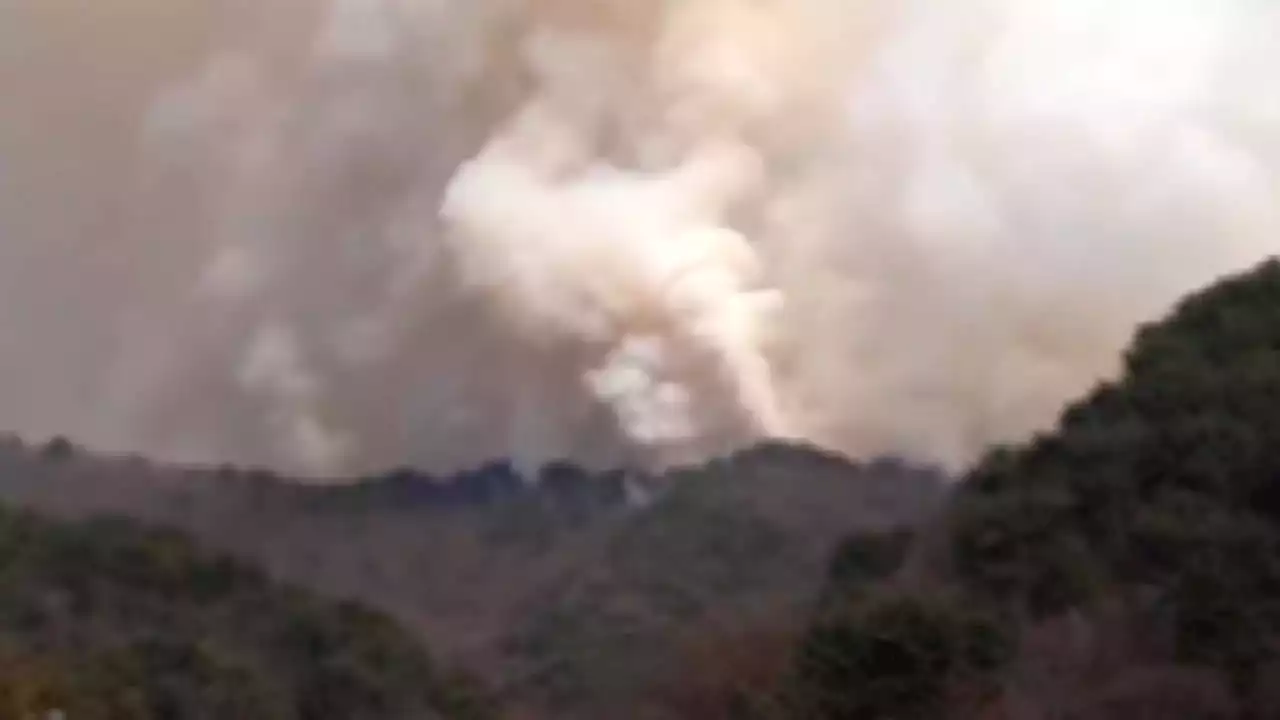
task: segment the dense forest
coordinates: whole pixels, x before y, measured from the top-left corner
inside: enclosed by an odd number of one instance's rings
[[[783,643],[791,658],[775,665],[767,693],[757,677],[749,688],[730,676],[702,688],[700,717],[817,718],[1052,718],[1090,720],[1141,718],[1280,718],[1280,375],[1280,264],[1274,261],[1185,299],[1167,320],[1141,329],[1125,357],[1123,377],[1100,387],[1064,412],[1057,428],[1020,447],[995,449],[957,485],[941,513],[914,534],[868,534],[846,540],[832,562],[827,588],[806,625]],[[739,655],[760,639],[745,634]]]
[[[449,717],[742,719],[746,720],[1280,718],[1280,309],[1280,263],[1270,262],[1185,299],[1168,318],[1140,330],[1125,357],[1123,373],[1065,410],[1057,427],[1021,446],[995,449],[950,489],[940,473],[895,462],[856,464],[807,448],[767,446],[665,477],[592,476],[567,466],[549,468],[532,483],[500,465],[446,481],[405,470],[347,485],[305,486],[261,472],[160,468],[138,460],[95,458],[60,440],[35,449],[13,441],[0,452],[0,492],[8,503],[60,518],[52,521],[11,509],[0,516],[0,715],[18,717],[59,707],[73,718],[350,718]],[[487,688],[430,661],[422,643],[484,676]],[[191,534],[208,552],[171,530],[148,530],[101,514],[124,514]]]
[[[484,678],[493,696],[513,715],[552,718],[659,717],[668,712],[664,689],[681,684],[685,649],[710,628],[733,628],[765,619],[776,623],[798,617],[818,591],[831,550],[848,534],[914,525],[939,506],[946,485],[941,473],[890,461],[858,465],[808,447],[761,446],[712,463],[658,477],[587,473],[568,465],[550,465],[531,483],[500,462],[453,478],[434,478],[407,468],[348,484],[307,485],[268,473],[231,468],[185,469],[154,465],[141,459],[99,457],[57,438],[37,447],[13,441],[0,449],[0,498],[69,520],[120,514],[189,533],[202,544],[259,566],[268,574],[329,597],[361,603],[394,616],[406,637],[427,643],[438,655]]]
[[[178,533],[143,529],[127,521],[107,519],[81,523],[53,523],[22,512],[0,510],[0,717],[10,719],[64,717],[76,720],[147,720],[164,718],[293,720],[343,718],[450,718],[479,720],[494,716],[481,688],[466,676],[442,668],[386,617],[351,604],[322,601],[301,590],[270,582],[262,573],[228,558],[203,553]]]

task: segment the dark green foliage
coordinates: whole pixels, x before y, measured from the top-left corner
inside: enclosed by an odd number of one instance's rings
[[[441,674],[419,647],[388,619],[356,607],[321,602],[304,593],[269,583],[260,573],[225,558],[202,553],[176,532],[144,530],[125,521],[107,519],[75,524],[57,524],[22,513],[0,510],[0,717],[22,717],[59,708],[77,720],[191,719],[326,720],[357,718],[484,718],[490,713],[473,686]]]
[[[1009,659],[1012,646],[1003,626],[951,599],[888,595],[850,606],[818,621],[802,640],[796,663],[795,705],[800,716],[817,720],[929,719],[943,717],[962,696],[972,696],[977,688],[994,695],[997,670]]]
[[[75,455],[76,449],[74,445],[65,437],[61,436],[57,436],[45,443],[41,449],[41,453],[45,459],[56,462],[68,460]]]
[[[1202,695],[1204,712],[1183,708],[1192,718],[1236,715],[1274,717],[1275,701],[1263,699],[1280,663],[1280,263],[1272,262],[1185,300],[1166,321],[1143,328],[1125,358],[1125,373],[1064,412],[1058,429],[1019,448],[994,449],[965,479],[936,523],[918,532],[931,540],[917,549],[912,578],[897,577],[892,540],[872,535],[850,539],[834,560],[824,608],[802,641],[796,668],[796,697],[805,718],[966,718],[965,701],[987,702],[986,714],[1019,715],[996,697],[1009,692],[1060,717],[1111,717],[1109,707],[1170,707],[1166,697]],[[1229,698],[1209,691],[1229,687]]]
[[[843,598],[860,592],[889,577],[899,569],[905,559],[914,535],[912,530],[904,528],[886,532],[869,532],[856,534],[843,541],[837,549],[828,571],[827,595]]]
[[[1258,666],[1274,660],[1280,644],[1280,265],[1273,261],[1184,301],[1167,321],[1143,329],[1127,355],[1122,382],[1103,386],[1064,414],[1059,431],[1018,450],[991,454],[963,486],[949,514],[952,538],[950,565],[965,588],[1014,612],[1045,618],[1127,587],[1157,588],[1157,607],[1177,638],[1179,660],[1219,666],[1246,685]]]

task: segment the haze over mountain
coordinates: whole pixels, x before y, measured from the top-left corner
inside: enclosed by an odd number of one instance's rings
[[[504,463],[445,479],[406,470],[335,487],[317,487],[262,472],[188,469],[89,455],[62,444],[31,449],[15,443],[0,451],[0,500],[65,518],[122,515],[187,531],[204,545],[259,565],[269,573],[333,598],[352,599],[389,613],[444,660],[477,672],[509,709],[549,718],[641,717],[661,706],[660,688],[678,680],[685,637],[753,618],[795,618],[816,594],[832,549],[848,534],[912,526],[938,506],[945,486],[941,474],[888,461],[862,467],[802,447],[767,446],[675,476],[643,479],[621,474],[591,474],[567,465],[548,468],[532,486]]]
[[[1125,354],[1123,376],[1100,386],[1064,411],[1056,428],[1023,445],[993,449],[957,483],[895,461],[858,465],[806,448],[774,444],[664,477],[590,473],[559,464],[531,484],[502,463],[444,481],[407,470],[340,486],[315,486],[252,471],[187,469],[90,455],[61,440],[36,448],[13,441],[0,448],[0,499],[66,518],[109,511],[171,524],[322,594],[356,598],[397,615],[401,628],[355,605],[324,603],[237,563],[196,549],[172,531],[141,531],[131,522],[103,519],[72,525],[0,510],[0,709],[31,713],[64,706],[87,718],[221,717],[225,713],[284,718],[451,717],[820,720],[907,718],[962,720],[1005,718],[1252,720],[1277,716],[1280,669],[1280,474],[1280,260],[1187,297],[1166,320],[1142,327]],[[492,690],[440,670],[414,647],[415,638],[483,673]]]
[[[19,0],[0,3],[0,428],[18,434],[0,445],[0,716],[112,720],[610,719],[631,720],[1258,720],[1280,716],[1280,264],[1219,280],[1280,251],[1280,3],[1255,0]]]
[[[0,5],[0,293],[0,424],[32,438],[64,433],[92,446],[182,460],[249,463],[318,476],[411,464],[445,472],[507,456],[526,468],[564,457],[592,467],[659,467],[720,454],[763,438],[791,438],[865,458],[888,454],[963,467],[992,442],[1018,440],[1049,424],[1064,402],[1117,370],[1120,350],[1136,323],[1159,314],[1182,293],[1277,250],[1280,113],[1272,87],[1280,9],[1254,0],[858,0],[635,2],[628,0],[110,0],[21,0]]]

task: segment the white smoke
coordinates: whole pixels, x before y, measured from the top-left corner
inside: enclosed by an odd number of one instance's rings
[[[85,188],[59,203],[59,183],[22,182],[52,164],[60,137],[25,142],[56,57],[0,76],[29,106],[0,126],[0,162],[12,157],[17,184],[0,168],[1,331],[28,344],[0,364],[0,420],[21,431],[73,433],[92,443],[186,459],[261,462],[319,475],[410,462],[446,470],[508,455],[527,465],[564,457],[592,465],[658,466],[695,460],[767,437],[801,438],[857,456],[892,453],[961,466],[992,442],[1016,440],[1051,422],[1063,403],[1111,373],[1135,324],[1160,315],[1179,295],[1280,249],[1280,97],[1268,74],[1279,58],[1280,9],[1260,0],[346,0],[320,4],[267,0],[208,19],[201,0],[184,0],[183,23],[218,27],[186,69],[158,50],[151,64],[175,69],[166,85],[152,81],[115,136],[89,134],[104,144],[135,134],[137,153],[83,170]],[[54,33],[67,19],[14,16],[0,35]],[[43,251],[56,227],[77,259],[96,252],[116,259],[106,266]],[[81,43],[93,63],[110,65],[116,49]],[[25,189],[50,207],[47,217],[13,199]],[[139,22],[135,41],[167,30]],[[102,226],[103,203],[124,219]]]

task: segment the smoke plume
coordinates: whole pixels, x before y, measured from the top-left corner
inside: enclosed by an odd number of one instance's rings
[[[255,462],[319,476],[412,462],[445,471],[499,457],[650,467],[689,462],[764,438],[800,438],[860,457],[888,452],[960,467],[991,443],[1017,440],[1050,423],[1065,402],[1113,372],[1134,325],[1162,313],[1179,295],[1280,249],[1280,95],[1268,77],[1279,58],[1280,9],[1259,0],[270,0],[232,4],[201,0],[50,0],[0,8],[0,424],[29,434],[70,433],[94,445],[185,460]]]

